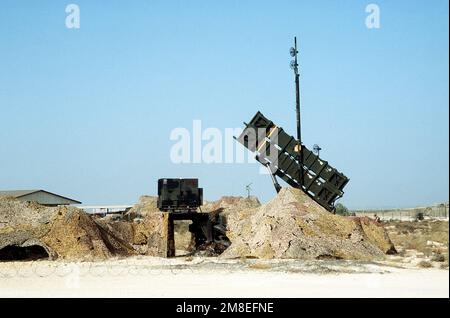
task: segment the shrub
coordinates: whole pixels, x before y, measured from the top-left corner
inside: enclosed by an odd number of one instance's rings
[[[445,262],[445,256],[441,254],[435,254],[432,258],[431,260],[437,262]]]
[[[424,261],[426,260],[422,261],[419,263],[418,264],[419,267],[424,268],[431,268],[432,266],[432,264],[428,261]]]
[[[338,203],[335,207],[336,214],[344,216],[346,216],[350,215],[348,208],[343,205],[344,204]]]

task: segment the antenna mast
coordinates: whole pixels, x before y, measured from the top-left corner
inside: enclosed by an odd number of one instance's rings
[[[300,101],[299,80],[299,76],[297,54],[298,56],[297,44],[297,40],[294,36],[294,47],[291,47],[290,51],[290,55],[295,58],[291,62],[291,67],[294,71],[295,77],[296,99],[296,113],[297,135],[297,139],[298,143],[295,150],[297,153],[297,160],[299,163],[300,168],[299,171],[299,176],[300,188],[302,188],[304,183],[303,172],[303,153],[301,150],[302,145],[301,132],[300,109]]]

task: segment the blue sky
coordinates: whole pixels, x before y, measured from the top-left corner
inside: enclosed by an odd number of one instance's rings
[[[260,174],[257,164],[172,164],[169,152],[174,142],[169,139],[170,131],[178,126],[192,129],[192,120],[200,119],[204,128],[215,127],[220,129],[239,127],[259,110],[290,133],[295,133],[295,98],[289,51],[294,35],[299,38],[300,54],[303,142],[308,146],[318,143],[323,149],[320,155],[351,178],[341,202],[352,208],[406,207],[448,201],[449,185],[449,84],[448,1],[373,1],[380,7],[381,29],[368,29],[365,25],[367,1],[107,1],[71,1],[79,5],[81,12],[81,29],[68,29],[65,25],[67,1],[33,1],[1,0],[0,8],[0,189],[42,188],[79,199],[87,204],[123,204],[135,202],[141,194],[156,194],[156,180],[161,177],[199,177],[206,199],[216,199],[222,195],[245,195],[245,185],[252,182],[252,192],[265,202],[274,196],[274,191],[269,176]]]

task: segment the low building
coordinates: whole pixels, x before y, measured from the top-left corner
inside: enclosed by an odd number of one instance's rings
[[[81,202],[73,199],[68,198],[64,196],[56,194],[43,190],[13,190],[9,191],[0,191],[0,197],[12,197],[17,199],[21,201],[30,202],[35,202],[45,206],[57,206],[62,205],[81,204]]]
[[[120,214],[122,215],[129,211],[132,207],[132,205],[98,205],[94,206],[78,206],[79,209],[83,209],[86,213],[94,215],[98,215],[105,216],[108,214]]]

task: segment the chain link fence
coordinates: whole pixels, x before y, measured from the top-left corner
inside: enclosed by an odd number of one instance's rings
[[[385,221],[393,220],[410,221],[423,218],[426,219],[430,219],[449,220],[449,203],[443,203],[435,205],[426,207],[421,207],[401,209],[387,209],[373,210],[369,209],[367,210],[357,210],[351,211],[357,216],[366,216],[374,218],[378,216],[382,220],[387,220]]]

